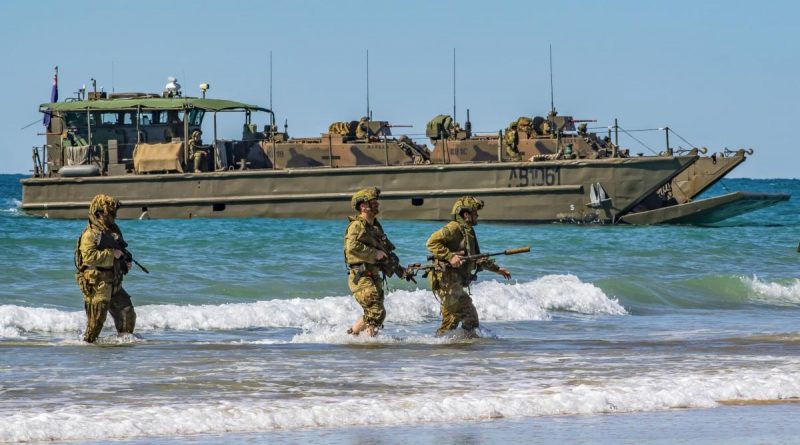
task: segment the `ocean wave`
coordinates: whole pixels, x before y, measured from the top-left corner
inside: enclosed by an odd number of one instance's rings
[[[800,304],[800,278],[789,282],[769,282],[763,281],[754,276],[753,278],[745,277],[741,277],[742,282],[754,293],[753,299],[763,303],[779,305],[791,305]]]
[[[300,298],[267,300],[250,303],[238,303],[215,305],[146,305],[137,307],[137,331],[150,330],[228,330],[258,328],[295,327],[308,331],[347,326],[361,313],[361,309],[351,296],[331,296],[317,299]],[[627,312],[616,300],[610,298],[594,285],[582,282],[574,275],[550,275],[531,282],[509,284],[492,281],[478,283],[471,289],[472,296],[482,321],[496,321],[545,320],[550,318],[553,312],[563,311],[593,315],[623,315]],[[83,331],[86,317],[82,311],[67,312],[54,309],[3,305],[0,309],[0,336],[9,337],[21,335],[26,332],[71,333]],[[388,292],[385,302],[388,315],[387,324],[413,325],[439,318],[439,304],[430,290],[418,289],[413,291],[397,290]],[[113,330],[113,323],[109,316],[105,327]]]
[[[0,213],[10,214],[14,215],[21,214],[20,207],[22,203],[21,201],[11,198],[13,199],[0,200]]]
[[[435,393],[421,392],[399,396],[387,394],[364,397],[357,392],[333,400],[326,396],[309,396],[301,398],[185,403],[166,401],[120,406],[67,405],[57,409],[6,409],[0,416],[0,442],[131,439],[144,437],[257,432],[319,427],[325,428],[382,425],[394,425],[567,415],[658,411],[679,408],[711,408],[722,404],[790,401],[800,397],[800,374],[797,361],[767,369],[743,369],[713,373],[700,370],[679,375],[662,371],[606,382],[565,382],[554,385],[544,385],[536,381],[510,381],[502,387],[462,389]]]

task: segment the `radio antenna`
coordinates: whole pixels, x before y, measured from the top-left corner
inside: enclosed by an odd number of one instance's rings
[[[550,82],[551,104],[551,113],[555,114],[553,86],[553,74],[552,51],[552,44],[550,44],[549,47],[549,58],[550,78]]]
[[[456,122],[456,112],[457,108],[456,107],[456,48],[453,48],[453,122]]]
[[[271,112],[273,109],[273,99],[272,88],[273,72],[272,67],[273,69],[272,58],[272,51],[270,51],[269,56],[269,107]]]
[[[370,117],[370,114],[369,89],[369,52],[367,49],[366,54],[366,115],[369,121]]]

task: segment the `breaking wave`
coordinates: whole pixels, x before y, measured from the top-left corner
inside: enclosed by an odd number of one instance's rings
[[[14,215],[21,214],[20,207],[22,203],[18,199],[10,199],[0,200],[0,214],[7,214]]]
[[[306,330],[318,330],[336,326],[348,326],[361,309],[351,296],[330,296],[317,299],[296,298],[267,300],[250,303],[236,303],[216,305],[146,305],[137,307],[137,331],[148,330],[228,330],[257,328],[294,327]],[[610,298],[594,285],[582,282],[574,275],[551,275],[526,283],[509,284],[492,281],[478,283],[472,289],[472,297],[483,321],[547,320],[556,312],[569,312],[592,315],[624,315],[627,311],[614,299]],[[81,311],[64,311],[46,308],[35,308],[4,304],[0,309],[0,336],[10,338],[23,336],[26,332],[73,333],[82,331],[85,325],[85,314]],[[395,290],[388,293],[385,302],[388,315],[387,323],[405,325],[422,323],[439,317],[439,304],[430,290],[418,289],[413,291]],[[110,328],[114,325],[109,317],[105,327]]]
[[[121,406],[68,405],[58,409],[22,409],[0,415],[0,442],[127,439],[141,437],[254,432],[320,427],[339,427],[469,421],[505,418],[656,411],[678,408],[709,408],[724,403],[749,403],[791,401],[800,397],[800,363],[793,361],[767,369],[721,371],[713,374],[700,370],[677,376],[665,370],[601,383],[560,383],[556,385],[544,385],[535,381],[515,381],[501,384],[502,388],[484,388],[461,389],[433,394],[425,392],[401,395],[366,397],[354,394],[332,403],[324,396],[276,399],[186,403],[167,401]]]
[[[781,305],[791,305],[800,304],[800,279],[796,279],[792,281],[780,283],[778,282],[769,282],[763,281],[754,276],[753,278],[741,277],[742,282],[754,293],[753,299],[763,303]]]

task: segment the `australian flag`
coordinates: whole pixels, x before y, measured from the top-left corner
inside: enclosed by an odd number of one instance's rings
[[[50,100],[51,103],[54,103],[58,101],[58,68],[56,65],[55,71],[51,93]],[[43,125],[48,128],[51,118],[51,114],[49,109],[44,112]]]

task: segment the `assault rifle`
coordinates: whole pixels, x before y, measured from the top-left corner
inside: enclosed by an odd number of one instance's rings
[[[408,268],[404,268],[400,263],[399,257],[393,252],[389,252],[386,258],[378,262],[378,265],[385,274],[389,276],[393,274],[399,278],[416,283],[414,274],[409,273]]]
[[[132,262],[138,266],[143,271],[149,274],[148,269],[134,259],[132,254],[127,248],[128,244],[122,239],[116,239],[101,231],[98,236],[96,244],[99,249],[114,249],[122,251],[126,262]]]
[[[427,277],[430,272],[436,270],[442,271],[444,267],[450,267],[449,263],[434,261],[435,257],[433,255],[429,255],[426,259],[430,262],[425,264],[416,263],[408,265],[406,269],[407,273],[415,277],[419,270],[424,270],[423,274],[423,278]],[[493,256],[506,255],[514,255],[516,254],[530,252],[530,247],[528,246],[509,249],[499,252],[470,255],[463,255],[464,251],[454,252],[454,253],[460,256],[465,261],[479,261]]]
[[[386,276],[390,276],[394,275],[402,279],[416,283],[415,277],[415,273],[410,273],[408,268],[404,268],[400,263],[399,257],[394,252],[390,252],[387,257],[377,263],[377,265]],[[363,263],[356,268],[353,278],[353,282],[355,285],[366,272],[366,266]]]

